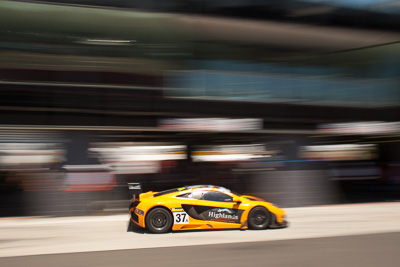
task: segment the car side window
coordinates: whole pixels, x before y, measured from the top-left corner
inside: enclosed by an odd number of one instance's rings
[[[195,199],[199,200],[202,199],[205,193],[205,191],[201,190],[194,190],[192,193],[192,198]]]
[[[181,195],[176,196],[176,197],[183,198],[192,198],[192,194],[190,193],[186,193]]]
[[[230,196],[226,194],[216,191],[207,191],[203,196],[202,200],[214,201],[221,202],[233,202],[233,198]]]
[[[200,198],[201,200],[205,192],[200,190],[196,190],[194,191],[180,195],[179,195],[176,197],[182,198],[195,199],[199,200]]]

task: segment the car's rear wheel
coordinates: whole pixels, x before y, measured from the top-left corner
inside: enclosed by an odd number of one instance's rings
[[[270,213],[266,208],[262,207],[255,207],[249,212],[248,219],[248,224],[251,229],[260,230],[265,229],[269,226],[271,218],[271,214]]]
[[[150,232],[157,233],[165,233],[171,230],[173,219],[172,214],[167,210],[163,208],[158,207],[153,209],[147,214],[146,219],[146,227]]]

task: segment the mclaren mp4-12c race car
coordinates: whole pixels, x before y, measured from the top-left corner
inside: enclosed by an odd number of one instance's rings
[[[187,186],[159,192],[151,192],[141,193],[140,184],[132,184],[128,186],[133,196],[129,209],[130,219],[128,231],[137,225],[154,233],[163,233],[171,231],[206,229],[255,229],[259,230],[269,228],[282,228],[288,226],[285,217],[285,212],[281,209],[268,202],[256,197],[236,194],[228,189],[219,186],[205,185]]]

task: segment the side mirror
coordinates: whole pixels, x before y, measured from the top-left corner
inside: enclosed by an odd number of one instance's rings
[[[242,201],[241,202],[240,197],[236,196],[234,196],[232,201],[238,203],[236,204],[240,204]]]

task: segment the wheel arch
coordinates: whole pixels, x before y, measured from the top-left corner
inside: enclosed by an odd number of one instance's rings
[[[250,208],[248,213],[249,213],[254,209],[260,207],[266,209],[270,214],[271,212],[266,206],[262,205],[258,205],[260,204],[256,205]]]
[[[169,208],[163,205],[158,204],[153,206],[149,209],[148,209],[144,215],[144,217],[143,224],[145,228],[146,226],[146,220],[147,216],[150,212],[152,210],[156,208],[162,208],[168,211],[171,215],[172,217],[173,215],[173,214]]]

